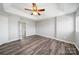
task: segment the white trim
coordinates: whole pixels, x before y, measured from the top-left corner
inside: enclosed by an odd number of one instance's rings
[[[15,38],[17,39],[13,39],[6,41],[8,42],[2,43],[0,45],[1,45],[14,41],[19,40],[19,38]]]
[[[74,42],[68,41],[61,39],[60,39],[53,37],[46,36],[38,34],[37,35],[49,38],[54,39],[60,41],[67,43],[74,44]]]
[[[79,51],[79,48],[75,42],[74,43],[74,44],[78,51]]]
[[[7,44],[9,42],[15,41],[20,39],[19,38],[15,38],[15,39],[8,40]]]
[[[38,34],[34,34],[30,35],[26,35],[26,37],[29,36],[37,35]]]
[[[62,39],[54,38],[56,40],[61,41],[67,43],[74,44],[74,42],[68,41]]]

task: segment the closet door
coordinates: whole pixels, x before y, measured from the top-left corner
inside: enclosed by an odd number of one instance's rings
[[[57,38],[60,39],[70,42],[71,41],[73,41],[73,33],[74,31],[73,24],[74,26],[73,17],[68,15],[69,16],[62,16],[57,18]]]
[[[6,43],[8,40],[8,18],[2,15],[0,15],[0,44]]]
[[[26,23],[22,22],[19,22],[19,38],[22,39],[26,38]]]
[[[22,23],[22,38],[26,38],[26,23]]]

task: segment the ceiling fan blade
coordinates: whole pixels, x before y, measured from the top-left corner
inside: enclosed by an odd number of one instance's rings
[[[38,9],[38,11],[45,11],[45,9]]]
[[[31,9],[26,9],[25,7],[25,10],[32,11]]]
[[[38,15],[41,15],[39,12]]]
[[[33,15],[33,13],[30,14]]]

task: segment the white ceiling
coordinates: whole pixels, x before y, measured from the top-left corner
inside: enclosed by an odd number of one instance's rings
[[[79,8],[78,7],[79,4],[75,3],[37,3],[38,8],[44,8],[45,10],[46,11],[42,13],[41,16],[37,15],[29,15],[32,13],[29,11],[25,11],[24,8],[28,8],[31,9],[32,8],[32,4],[30,3],[12,3],[6,4],[7,3],[3,4],[4,8],[6,12],[12,13],[22,16],[35,20],[39,20],[53,17],[62,15],[74,12],[75,11]]]

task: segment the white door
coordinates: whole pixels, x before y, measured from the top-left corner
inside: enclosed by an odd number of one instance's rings
[[[8,40],[8,18],[2,15],[0,15],[0,44],[6,43]]]
[[[21,37],[26,38],[26,23],[23,23],[22,26],[22,34],[23,36]]]
[[[19,22],[19,37],[20,39],[24,39],[26,36],[26,23],[22,22]]]

